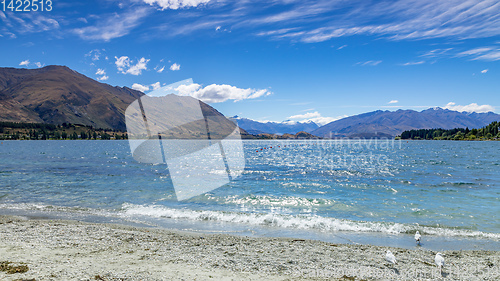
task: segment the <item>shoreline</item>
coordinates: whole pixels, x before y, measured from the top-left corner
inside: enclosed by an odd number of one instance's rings
[[[417,248],[434,251],[457,250],[481,250],[500,251],[500,242],[497,238],[487,237],[488,234],[499,236],[494,233],[486,233],[478,232],[483,235],[475,237],[476,233],[463,233],[463,235],[445,234],[436,234],[436,231],[450,231],[446,228],[440,230],[421,226],[414,229],[419,231],[425,236],[421,245],[415,245],[413,237],[415,232],[410,229],[398,233],[379,231],[355,231],[343,230],[321,231],[313,229],[307,229],[267,226],[268,225],[243,224],[232,223],[227,221],[216,221],[188,220],[180,218],[134,217],[124,216],[118,213],[112,214],[108,213],[104,214],[97,212],[82,212],[65,209],[26,209],[6,208],[0,205],[0,216],[12,216],[23,217],[29,220],[49,220],[78,221],[87,223],[106,224],[114,224],[126,226],[153,229],[160,229],[176,231],[185,231],[200,234],[227,234],[241,237],[262,238],[286,238],[315,240],[329,243],[359,245],[367,245],[385,247],[394,247],[412,250]],[[362,221],[346,221],[353,223],[370,223]],[[388,228],[397,227],[398,223],[387,226]]]
[[[146,228],[112,224],[90,223],[66,220],[29,219],[21,216],[0,216],[0,262],[9,262],[13,266],[25,265],[30,269],[26,272],[9,274],[0,270],[0,280],[32,279],[39,280],[225,280],[315,280],[329,278],[336,280],[424,280],[435,279],[464,280],[498,280],[500,276],[500,252],[475,250],[455,251],[443,251],[446,263],[442,276],[434,264],[435,251],[424,249],[408,249],[367,245],[337,244],[313,240],[286,238],[260,238],[219,234],[205,234],[153,228]],[[399,263],[393,267],[384,261],[385,250],[392,250]]]

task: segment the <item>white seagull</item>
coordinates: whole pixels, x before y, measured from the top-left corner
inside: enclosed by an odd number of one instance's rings
[[[420,245],[421,240],[421,236],[419,232],[420,231],[416,231],[414,238],[417,244]]]
[[[389,249],[386,253],[385,258],[386,261],[393,264],[397,264],[396,258],[395,257]]]
[[[438,252],[435,257],[435,263],[439,269],[440,271],[441,274],[442,272],[442,267],[444,267],[445,263],[445,261],[441,253]]]

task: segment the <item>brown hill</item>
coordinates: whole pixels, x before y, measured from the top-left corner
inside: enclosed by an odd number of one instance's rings
[[[58,124],[67,123],[80,124],[103,128],[118,129],[122,130],[126,129],[124,114],[128,105],[144,94],[126,87],[114,87],[94,80],[63,66],[49,66],[37,69],[0,68],[0,121],[44,123]]]

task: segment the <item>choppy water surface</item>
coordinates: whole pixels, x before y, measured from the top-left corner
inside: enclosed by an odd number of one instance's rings
[[[209,193],[178,203],[166,165],[139,164],[132,158],[126,141],[4,141],[0,146],[0,213],[19,213],[121,222],[126,221],[181,229],[261,235],[302,237],[342,242],[363,242],[404,246],[410,234],[418,230],[427,237],[427,246],[439,248],[446,244],[451,248],[489,248],[500,249],[500,142],[406,141],[326,141],[244,141],[246,167],[243,175],[232,182]]]

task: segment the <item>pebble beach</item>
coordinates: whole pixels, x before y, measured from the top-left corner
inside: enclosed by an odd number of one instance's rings
[[[496,251],[443,251],[446,262],[443,272],[439,272],[434,263],[435,251],[423,249],[407,249],[366,245],[334,244],[319,241],[283,238],[255,238],[218,234],[204,234],[154,228],[142,228],[120,225],[87,223],[75,221],[32,219],[16,216],[0,216],[0,280],[500,280],[500,253]],[[386,250],[391,250],[397,260],[397,265],[392,265],[383,260]]]

